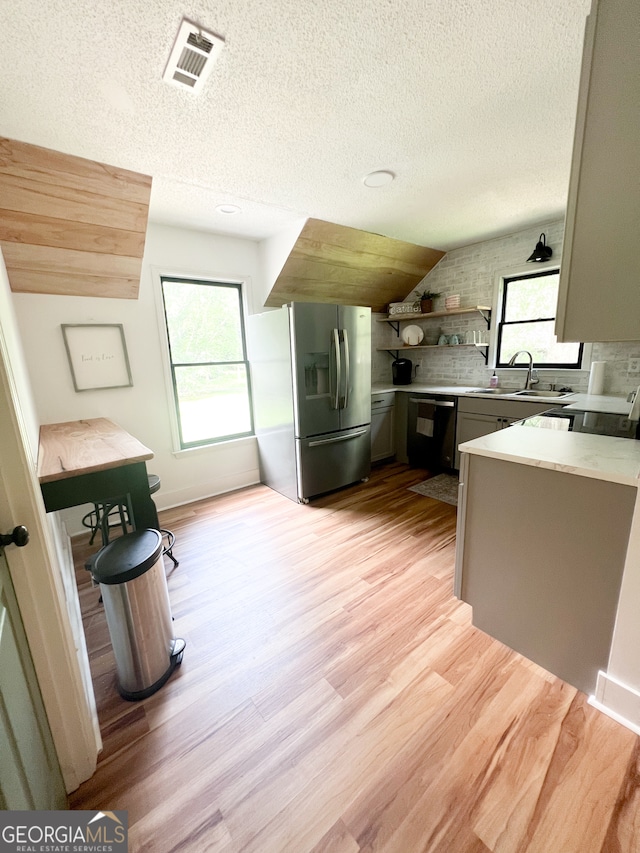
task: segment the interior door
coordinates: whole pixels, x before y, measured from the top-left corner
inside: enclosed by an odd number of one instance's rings
[[[338,371],[342,356],[338,331],[338,314],[336,305],[309,303],[293,303],[290,308],[290,314],[294,376],[294,418],[296,437],[303,438],[329,433],[340,429]]]
[[[8,547],[5,554],[24,629],[39,682],[66,788],[71,792],[94,773],[101,744],[97,715],[72,566],[66,577],[70,582],[66,593],[62,556],[58,553],[46,515],[36,472],[38,445],[38,417],[31,397],[29,376],[21,346],[18,326],[14,315],[11,291],[0,249],[0,533],[6,534],[17,524],[27,525],[31,540],[26,548]]]
[[[67,808],[67,798],[46,715],[44,709],[3,550],[0,546],[0,810],[55,810]]]

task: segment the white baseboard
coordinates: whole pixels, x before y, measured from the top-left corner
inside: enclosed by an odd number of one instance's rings
[[[595,695],[589,697],[589,704],[631,730],[636,734],[640,735],[640,692],[634,688],[624,684],[613,676],[600,671],[597,679]]]
[[[250,469],[244,472],[235,472],[231,475],[217,477],[215,482],[207,486],[200,484],[183,489],[166,492],[162,490],[154,494],[153,498],[159,511],[171,509],[201,500],[227,493],[260,483],[260,474],[258,469]],[[74,538],[79,535],[87,533],[87,529],[81,525],[81,516],[89,507],[82,509],[76,507],[61,511],[70,537]]]
[[[258,470],[251,470],[241,474],[236,473],[227,477],[218,477],[212,490],[202,488],[202,485],[163,493],[159,492],[153,496],[159,511],[170,509],[230,492],[260,483],[260,475]]]

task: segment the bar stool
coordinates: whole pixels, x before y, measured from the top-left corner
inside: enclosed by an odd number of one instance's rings
[[[129,519],[128,506],[124,498],[114,498],[92,504],[94,508],[82,518],[82,524],[91,530],[89,544],[93,544],[96,534],[100,532],[103,547],[110,543],[110,530],[115,527],[121,527],[123,534],[128,533],[128,529],[132,526]],[[178,560],[174,557],[172,550],[175,542],[175,536],[172,531],[165,529],[159,529],[163,539],[163,554],[169,557],[176,568],[179,564]],[[149,493],[153,494],[161,488],[161,481],[159,475],[151,474],[148,477]],[[113,524],[113,518],[117,513],[118,519]]]
[[[91,530],[89,544],[93,544],[96,534],[100,531],[103,549],[110,541],[110,531],[112,527],[120,526],[123,534],[127,534],[130,523],[129,518],[128,505],[123,498],[114,498],[100,502],[95,502],[92,510],[83,517],[82,524]],[[95,560],[100,552],[91,555],[85,563],[85,570],[92,571]],[[117,512],[119,520],[113,525],[110,519]],[[99,603],[103,603],[103,598],[100,594]]]
[[[92,546],[96,535],[100,532],[103,546],[107,545],[110,540],[109,531],[114,527],[120,527],[125,535],[130,525],[128,514],[128,505],[120,498],[114,498],[92,504],[94,508],[83,517],[81,524],[91,530],[91,536],[89,542]],[[112,517],[117,513],[118,517],[117,521],[113,524]]]
[[[165,529],[159,529],[164,541],[166,537],[167,544],[163,546],[163,555],[168,556],[176,568],[179,564],[178,560],[174,557],[172,551],[175,541],[175,536],[172,531]],[[161,486],[160,476],[153,474],[148,475],[149,489],[150,494],[153,494],[159,490]]]

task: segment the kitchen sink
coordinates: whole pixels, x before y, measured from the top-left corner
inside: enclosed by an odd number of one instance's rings
[[[517,393],[514,389],[496,388],[485,388],[481,389],[475,389],[467,393],[485,394],[496,395],[513,395]]]
[[[530,389],[526,389],[521,391],[513,392],[516,396],[520,396],[544,398],[563,398],[571,395],[572,392],[564,392],[548,390]]]

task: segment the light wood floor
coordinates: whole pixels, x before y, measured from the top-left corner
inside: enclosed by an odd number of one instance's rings
[[[302,853],[353,853],[357,851],[469,853],[532,851],[543,853],[632,853],[640,850],[640,739],[587,704],[587,697],[471,626],[469,608],[452,596],[456,508],[407,491],[425,474],[396,464],[375,469],[370,481],[300,507],[261,485],[161,514],[162,523],[176,532],[180,568],[167,570],[176,634],[188,641],[183,664],[162,689],[144,702],[132,703],[119,699],[104,616],[82,566],[88,548],[75,544],[79,583],[105,748],[96,775],[71,796],[72,809],[128,809],[131,851]]]

